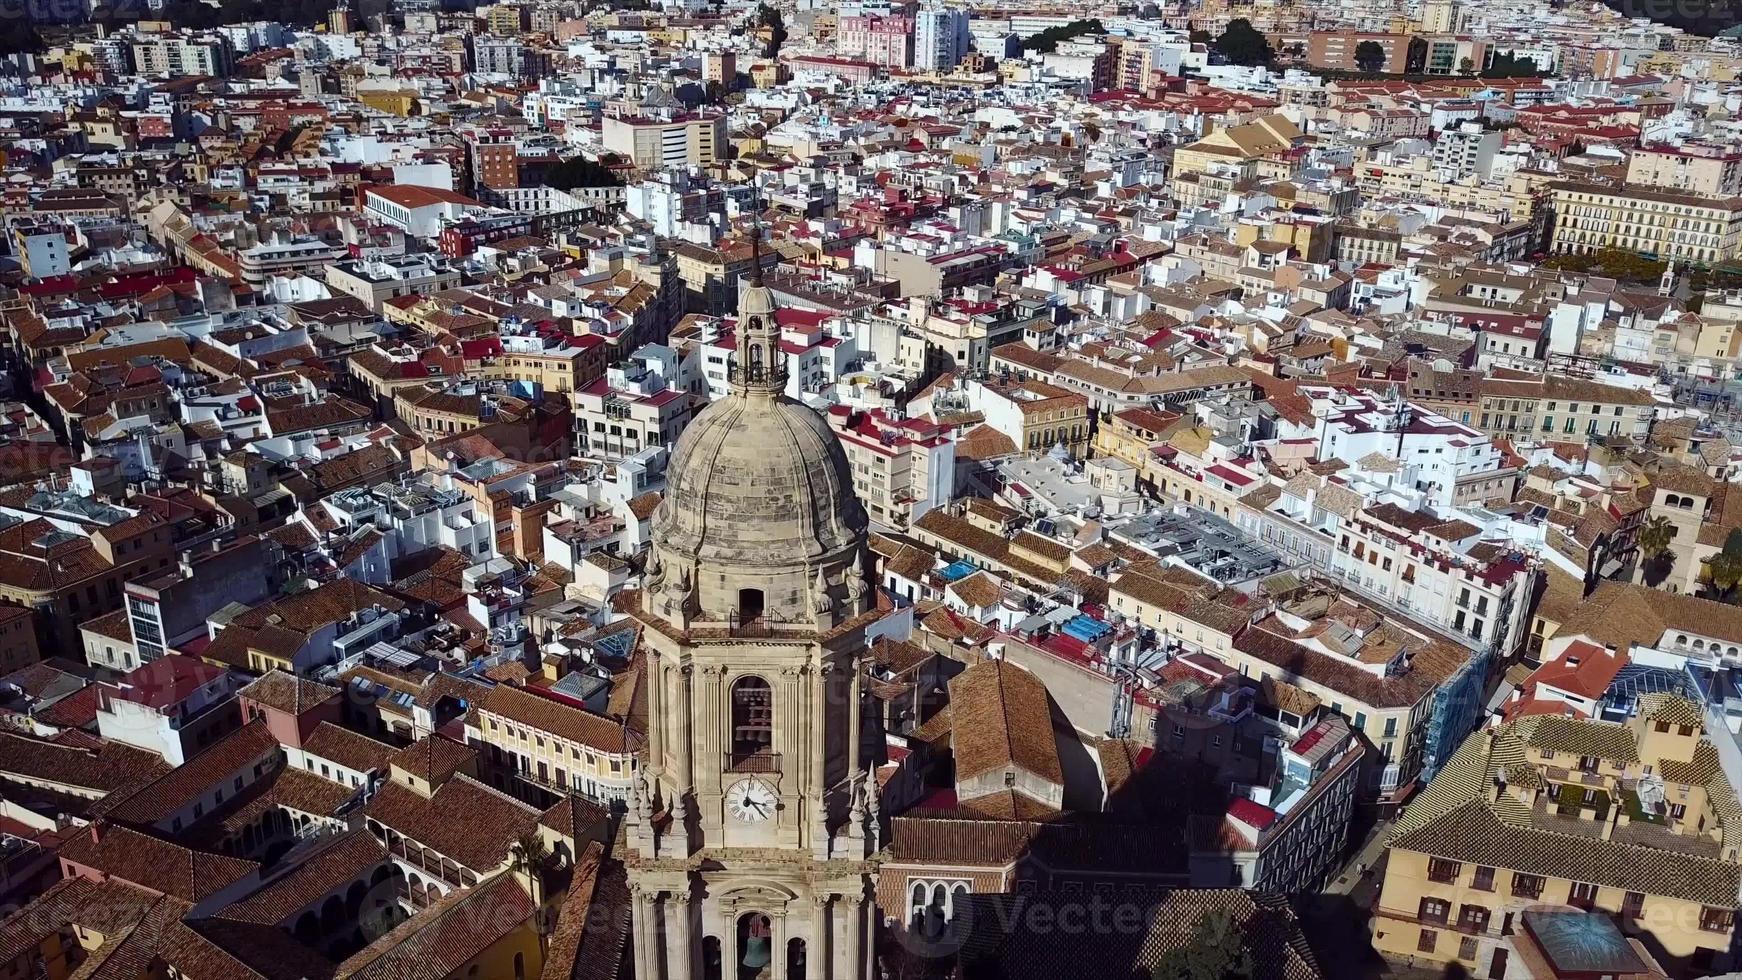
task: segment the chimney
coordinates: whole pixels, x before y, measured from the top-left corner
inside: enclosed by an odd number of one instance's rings
[[[106,819],[99,817],[91,822],[88,828],[91,841],[95,844],[100,844],[106,832]]]

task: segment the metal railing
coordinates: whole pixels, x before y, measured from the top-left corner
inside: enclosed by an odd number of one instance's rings
[[[725,755],[726,771],[737,773],[781,773],[781,757],[780,753],[761,751],[749,751],[747,752],[730,752]]]

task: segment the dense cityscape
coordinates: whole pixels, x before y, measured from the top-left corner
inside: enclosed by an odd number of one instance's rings
[[[888,980],[1073,977],[1148,980],[1682,980],[1742,970],[1742,18],[1725,3],[1567,0],[1049,0],[502,0],[23,0],[0,14],[0,980]]]

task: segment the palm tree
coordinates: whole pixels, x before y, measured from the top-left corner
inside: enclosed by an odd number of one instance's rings
[[[1738,583],[1742,581],[1742,555],[1724,551],[1712,555],[1707,559],[1705,576],[1709,585],[1715,590],[1714,598],[1728,602]]]
[[[524,875],[528,882],[529,895],[535,907],[535,924],[542,952],[547,941],[547,930],[544,926],[545,917],[542,874],[549,855],[548,846],[540,833],[535,829],[521,834],[510,847],[513,870]]]
[[[1675,527],[1664,517],[1658,516],[1643,524],[1637,533],[1636,539],[1641,555],[1647,558],[1654,557],[1668,550],[1675,536]]]
[[[1658,516],[1645,523],[1638,531],[1636,540],[1642,561],[1642,569],[1647,584],[1654,587],[1666,579],[1674,563],[1673,555],[1665,559],[1677,531],[1666,517]]]

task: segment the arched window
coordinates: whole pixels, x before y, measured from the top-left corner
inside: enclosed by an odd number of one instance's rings
[[[772,742],[772,692],[768,683],[759,676],[743,676],[734,682],[731,695],[732,711],[731,730],[733,756],[748,755],[767,750]]]
[[[1683,496],[1679,505],[1681,509],[1691,509],[1695,500],[1690,496]]]

